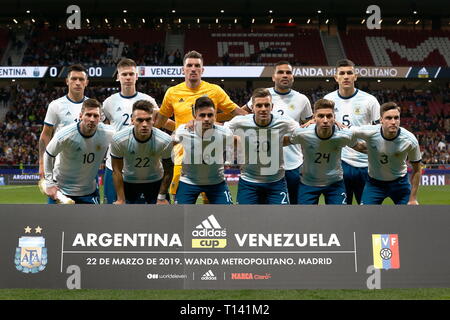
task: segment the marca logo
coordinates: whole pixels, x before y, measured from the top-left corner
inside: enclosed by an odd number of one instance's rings
[[[211,270],[207,271],[201,278],[201,280],[217,280],[217,278]]]
[[[270,273],[263,274],[243,273],[231,273],[231,280],[267,280],[271,278],[272,277]]]
[[[214,216],[215,215],[210,215],[198,225],[196,227],[192,232],[192,236],[199,239],[192,239],[192,248],[225,248],[227,244],[227,240],[218,238],[219,237],[226,237],[227,234],[226,229],[222,228],[221,226]]]
[[[374,266],[377,269],[400,269],[399,243],[399,239],[397,234],[373,234],[372,237],[373,250]]]

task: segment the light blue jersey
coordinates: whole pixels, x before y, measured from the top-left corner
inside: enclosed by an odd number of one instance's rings
[[[57,132],[48,145],[46,149],[46,153],[44,157],[45,165],[45,177],[47,185],[56,184],[64,195],[81,196],[92,194],[97,188],[96,178],[101,163],[112,139],[114,131],[110,126],[100,123],[94,135],[88,137],[81,134],[78,123],[74,123]],[[53,166],[53,158],[59,155]]]
[[[44,120],[44,124],[53,127],[55,133],[65,126],[78,122],[82,105],[82,104],[87,98],[86,96],[79,102],[72,101],[67,95],[64,96],[50,102],[47,109],[46,115]]]
[[[173,140],[176,143],[180,143],[183,147],[183,152],[182,167],[180,181],[193,185],[215,185],[224,181],[224,166],[225,162],[224,155],[225,152],[229,153],[233,146],[233,135],[230,129],[220,126],[214,126],[213,129],[207,130],[202,138],[197,132],[187,130],[185,125],[180,125],[174,133]]]
[[[156,101],[150,96],[146,94],[140,92],[136,92],[133,96],[123,96],[120,92],[112,95],[106,99],[103,104],[103,112],[106,118],[109,120],[110,124],[115,130],[117,132],[121,130],[125,127],[131,125],[132,107],[135,102],[139,100],[145,100],[149,101],[156,107],[157,105]],[[108,151],[106,162],[106,167],[112,170],[111,157]]]
[[[355,89],[355,93],[348,97],[342,97],[337,90],[324,96],[325,99],[332,100],[335,104],[335,116],[336,120],[349,127],[354,126],[370,125],[380,120],[380,106],[377,100],[374,96],[359,89]],[[368,167],[368,160],[367,155],[345,146],[342,151],[342,160],[355,167]]]
[[[410,132],[404,128],[400,128],[396,137],[392,139],[386,139],[383,135],[381,129],[381,125],[352,127],[356,137],[365,140],[367,144],[367,149],[369,160],[369,164],[368,173],[371,178],[383,181],[392,181],[404,176],[407,174],[407,169],[406,158],[411,162],[417,162],[421,160],[421,154],[419,144],[415,136]]]
[[[242,164],[241,173],[241,178],[249,182],[256,183],[269,183],[278,181],[284,178],[285,167],[284,167],[283,144],[283,136],[290,135],[300,126],[298,122],[289,117],[277,115],[272,113],[272,117],[271,121],[268,125],[263,127],[256,124],[254,120],[254,114],[234,117],[231,121],[225,123],[233,132],[233,134],[239,137],[238,150],[238,164]]]
[[[290,139],[291,143],[300,144],[303,150],[304,160],[302,170],[301,182],[306,185],[319,187],[328,186],[343,179],[343,172],[341,164],[341,151],[344,146],[354,146],[357,141],[354,137],[353,132],[348,129],[343,129],[339,130],[335,125],[333,129],[332,137],[325,139],[320,138],[316,132],[316,125],[311,125],[306,128],[299,128],[293,134]]]
[[[149,183],[158,181],[163,178],[164,172],[161,159],[167,159],[171,157],[172,145],[172,138],[167,134],[157,128],[153,128],[151,136],[145,141],[138,141],[134,133],[134,126],[128,126],[115,134],[111,143],[111,157],[116,158],[123,159],[123,181],[131,183]]]
[[[273,104],[273,109],[272,113],[287,116],[300,123],[307,120],[313,116],[311,105],[309,99],[304,95],[292,89],[286,93],[278,93],[273,87],[268,89],[271,95]],[[301,147],[298,145],[290,145],[283,148],[285,170],[292,170],[297,168],[303,163],[303,157]],[[252,102],[251,100],[247,103],[247,107],[252,110]]]

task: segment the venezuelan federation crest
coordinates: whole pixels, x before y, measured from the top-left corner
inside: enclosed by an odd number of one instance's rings
[[[16,249],[14,262],[17,270],[26,273],[37,273],[45,269],[47,262],[47,249],[45,246],[45,238],[42,236],[23,236],[19,238],[18,245]],[[31,233],[32,228],[27,226],[25,229],[25,233]],[[43,228],[38,227],[34,229],[36,233],[41,233]]]

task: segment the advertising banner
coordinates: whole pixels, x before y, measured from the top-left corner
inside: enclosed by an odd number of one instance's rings
[[[450,218],[447,206],[266,206],[223,206],[219,205],[163,206],[130,205],[122,206],[56,205],[0,205],[0,248],[0,288],[187,289],[312,289],[446,287],[450,286]]]

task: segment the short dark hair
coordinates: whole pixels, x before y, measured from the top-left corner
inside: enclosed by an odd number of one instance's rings
[[[127,58],[123,58],[118,62],[117,67],[117,69],[124,67],[136,67],[137,65],[135,61],[131,59]]]
[[[203,59],[202,54],[194,50],[188,52],[184,55],[183,62],[183,67],[187,59],[191,58],[196,59],[201,59],[203,65]]]
[[[380,110],[380,114],[382,117],[384,113],[390,110],[396,109],[400,112],[401,112],[401,108],[395,102],[389,101],[391,102],[387,102],[381,105]]]
[[[258,88],[253,91],[251,99],[253,105],[255,98],[263,98],[268,96],[271,97],[271,95],[268,89],[264,88]]]
[[[99,108],[101,112],[101,109],[102,105],[98,100],[91,98],[89,98],[84,101],[81,108],[81,113],[83,113],[86,108]]]
[[[334,113],[334,108],[335,104],[333,101],[325,99],[320,99],[316,101],[314,105],[314,112],[321,109],[332,109]]]
[[[215,109],[215,105],[213,101],[210,98],[206,96],[202,96],[198,98],[197,98],[193,107],[193,112],[194,116],[197,112],[197,111],[203,108],[207,108],[211,107]]]
[[[351,67],[355,67],[355,66],[354,62],[348,59],[340,59],[342,60],[338,60],[336,64],[336,68],[342,67],[346,67],[350,66]]]
[[[282,65],[287,65],[292,66],[290,62],[283,60],[278,62],[275,64],[275,67]]]
[[[87,72],[84,66],[80,64],[75,64],[68,67],[67,79],[68,78],[69,78],[71,72],[73,71],[80,72],[84,72],[86,75],[87,78]]]
[[[139,100],[135,102],[134,101],[132,108],[133,115],[135,110],[140,110],[145,111],[151,114],[153,113],[153,108],[155,107],[150,101],[146,100]]]

